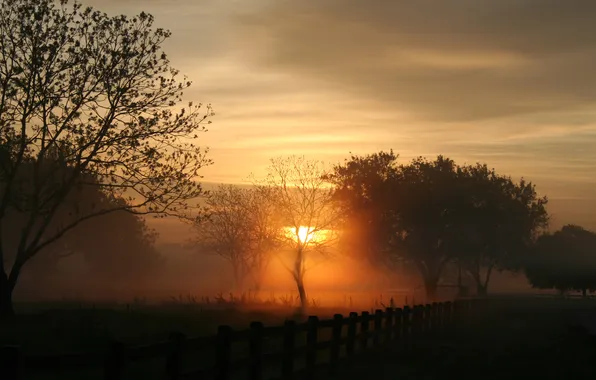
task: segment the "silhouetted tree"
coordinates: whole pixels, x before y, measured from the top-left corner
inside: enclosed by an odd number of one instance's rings
[[[241,291],[247,277],[252,275],[256,291],[260,289],[263,273],[270,261],[270,254],[277,240],[277,231],[281,228],[275,218],[273,192],[267,188],[260,186],[249,188],[242,188],[235,185],[220,185],[217,189],[211,192],[206,200],[208,217],[199,219],[195,223],[196,230],[195,247],[203,253],[216,254],[228,261],[232,267],[236,289]]]
[[[348,214],[348,232],[345,236],[346,242],[368,258],[394,269],[400,264],[414,265],[422,276],[428,298],[434,298],[440,278],[446,265],[457,260],[472,276],[477,283],[479,292],[485,293],[492,269],[514,268],[515,258],[528,247],[538,230],[546,224],[545,198],[538,198],[532,184],[522,181],[516,184],[509,178],[498,175],[483,165],[460,167],[449,159],[439,155],[433,162],[419,157],[404,165],[397,165],[397,156],[391,151],[361,157],[353,156],[342,165],[337,165],[328,179],[336,185],[335,198]]]
[[[346,239],[360,240],[360,251],[365,253],[369,259],[395,269],[397,264],[406,262],[415,266],[421,275],[429,298],[434,298],[442,271],[451,258],[450,253],[445,244],[453,223],[453,211],[456,207],[459,195],[456,166],[453,161],[440,156],[434,162],[418,157],[406,165],[398,165],[396,155],[391,151],[361,157],[353,156],[343,164],[335,167],[330,179],[336,186],[335,198],[348,213],[349,234]]]
[[[317,259],[325,259],[332,253],[331,246],[336,243],[342,226],[343,218],[341,211],[335,204],[333,200],[333,188],[327,182],[327,171],[323,162],[314,160],[308,160],[301,156],[290,156],[290,157],[272,159],[268,171],[267,179],[260,185],[275,191],[275,207],[281,218],[284,227],[280,236],[282,245],[290,252],[280,250],[280,254],[291,258],[291,265],[286,265],[284,257],[280,257],[280,261],[292,276],[298,290],[302,313],[306,310],[308,301],[305,284],[305,275],[307,271],[317,264]]]
[[[80,256],[84,259],[86,278],[94,284],[100,284],[108,293],[122,287],[142,288],[150,283],[164,266],[165,258],[156,250],[155,243],[158,234],[149,227],[143,217],[124,211],[119,211],[88,220],[78,225],[52,244],[46,247],[33,257],[23,271],[23,275],[27,274],[26,293],[34,294],[41,286],[68,284],[69,278],[63,275],[68,272],[61,271],[60,263],[73,256]],[[74,283],[80,289],[85,289],[87,283],[84,278],[82,283]],[[47,281],[58,276],[53,282]]]
[[[493,270],[517,270],[525,254],[534,242],[540,232],[547,226],[548,216],[545,206],[547,202],[546,197],[538,197],[534,185],[522,179],[516,183],[509,177],[497,174],[494,169],[490,169],[484,164],[477,164],[458,168],[458,180],[460,184],[460,200],[455,210],[451,236],[446,239],[450,246],[451,253],[476,283],[478,295],[486,295]]]
[[[588,290],[593,291],[596,287],[596,233],[575,225],[567,225],[554,233],[540,236],[536,243],[532,255],[526,260],[525,271],[526,275],[533,287],[544,289],[556,289],[562,292],[569,290],[580,290],[585,297]]]
[[[423,158],[416,158],[406,165],[400,165],[397,178],[390,185],[392,193],[391,210],[393,214],[392,220],[395,233],[391,241],[394,254],[404,258],[415,265],[423,280],[427,297],[431,300],[436,298],[437,288],[444,268],[453,257],[448,242],[450,237],[453,233],[456,217],[456,211],[461,201],[461,184],[457,177],[457,167],[452,160],[439,155],[433,162]]]
[[[391,190],[388,181],[395,180],[398,173],[397,160],[398,156],[392,152],[382,152],[364,156],[353,155],[342,164],[334,166],[332,172],[327,175],[326,179],[335,186],[333,197],[334,201],[344,210],[346,220],[343,229],[344,233],[340,235],[340,249],[353,253],[360,259],[368,260],[374,265],[386,265],[391,267],[395,264],[396,256],[388,254],[389,244],[394,232],[391,220]]]
[[[0,150],[0,230],[4,234],[6,223],[12,223],[9,210],[14,209],[27,216],[16,251],[9,254],[0,246],[0,315],[12,315],[12,293],[24,265],[39,252],[83,221],[120,210],[141,214],[176,215],[186,214],[188,201],[201,195],[202,189],[196,180],[200,168],[209,163],[203,151],[190,142],[204,127],[203,122],[212,113],[208,107],[205,113],[199,106],[183,108],[178,112],[173,111],[190,82],[180,82],[161,47],[171,32],[152,28],[154,18],[146,13],[130,18],[123,16],[111,17],[93,9],[50,0],[5,0],[0,5]],[[110,195],[103,203],[87,207],[77,204],[67,205],[65,201],[77,187],[93,186]],[[62,162],[71,169],[45,164],[52,151],[58,151]],[[70,214],[71,220],[50,230],[53,220],[61,213]],[[34,169],[25,175],[23,167],[28,165]],[[124,195],[126,202],[112,201]],[[12,264],[6,261],[7,256],[14,257]],[[85,178],[94,179],[87,184]]]

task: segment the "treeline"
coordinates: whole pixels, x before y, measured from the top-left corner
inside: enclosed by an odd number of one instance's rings
[[[296,284],[302,300],[305,293],[305,280],[309,259],[324,259],[334,254],[356,253],[357,257],[384,269],[396,271],[405,266],[413,268],[419,273],[429,299],[436,299],[438,286],[450,266],[459,268],[476,286],[477,295],[487,295],[491,276],[496,271],[525,272],[532,285],[539,288],[576,289],[592,289],[584,283],[596,274],[596,267],[585,265],[594,254],[593,233],[569,225],[553,235],[547,232],[549,217],[546,207],[548,201],[545,196],[539,196],[533,183],[499,174],[485,164],[459,165],[442,155],[433,160],[418,158],[401,164],[397,155],[390,151],[361,156],[354,156],[332,167],[300,157],[273,160],[266,181],[255,181],[250,188],[224,184],[208,196],[208,217],[196,221],[196,242],[203,252],[219,254],[230,262],[238,288],[250,281],[257,290],[271,258],[277,255],[287,261],[286,268]]]

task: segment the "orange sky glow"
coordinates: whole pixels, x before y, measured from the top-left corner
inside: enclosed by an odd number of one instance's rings
[[[170,29],[174,34],[165,46],[173,65],[195,83],[184,99],[212,104],[216,114],[208,132],[200,137],[216,164],[203,170],[204,180],[213,183],[242,183],[251,173],[262,176],[270,158],[282,155],[298,154],[336,164],[351,153],[363,154],[392,149],[405,161],[417,156],[446,155],[460,163],[486,162],[501,172],[536,182],[539,192],[550,196],[555,220],[578,223],[596,229],[596,148],[596,47],[592,36],[596,34],[596,24],[589,15],[596,11],[596,2],[582,2],[572,7],[560,1],[435,1],[403,2],[340,0],[258,0],[230,1],[208,0],[125,0],[84,0],[88,4],[112,14],[148,12],[156,17],[156,26]]]

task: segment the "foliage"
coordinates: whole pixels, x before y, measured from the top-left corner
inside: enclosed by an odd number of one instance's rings
[[[51,0],[5,0],[0,7],[0,223],[6,225],[11,207],[29,215],[11,269],[5,265],[5,252],[0,250],[0,314],[11,314],[11,294],[23,265],[45,247],[51,244],[82,221],[120,210],[141,214],[170,215],[186,215],[190,201],[203,193],[197,180],[199,169],[210,163],[203,150],[191,142],[204,129],[212,109],[191,105],[174,111],[190,81],[178,81],[178,71],[172,68],[161,46],[170,35],[169,31],[153,27],[153,17],[145,13],[131,18],[124,16],[113,17],[79,4],[69,5],[66,0],[57,3]],[[105,203],[84,213],[80,210],[68,210],[76,217],[49,234],[48,226],[64,206],[64,201],[77,185],[95,186],[115,199],[125,196],[126,202]],[[47,165],[48,157],[55,155],[72,170],[62,171],[63,165]],[[25,164],[33,168],[30,175],[22,174]],[[83,181],[88,175],[95,180],[88,184]]]
[[[406,164],[397,165],[397,156],[392,151],[363,156],[353,156],[342,165],[337,165],[329,178],[336,186],[335,199],[348,215],[348,232],[345,242],[373,262],[395,268],[404,262],[414,265],[421,275],[429,298],[434,298],[439,281],[447,264],[456,261],[465,268],[478,284],[479,290],[486,290],[492,268],[507,269],[514,268],[519,257],[533,241],[538,231],[545,226],[548,218],[545,210],[546,198],[538,198],[534,185],[523,180],[517,183],[488,169],[486,165],[459,166],[451,159],[441,156],[432,161],[419,157]],[[486,277],[480,276],[483,269],[487,271]]]
[[[586,230],[579,226],[573,225],[567,225],[552,234],[543,234],[537,241],[532,254],[527,260],[525,268],[526,275],[533,287],[545,289],[556,289],[560,291],[575,290],[580,290],[584,292],[596,290],[596,233]]]
[[[391,256],[387,255],[388,243],[393,233],[388,205],[391,195],[387,184],[389,180],[396,177],[398,169],[396,164],[398,156],[392,152],[382,152],[364,156],[351,155],[350,159],[346,159],[343,165],[335,165],[330,173],[326,176],[327,180],[335,186],[333,199],[345,213],[346,222],[343,228],[344,230],[339,243],[342,250],[356,255],[358,259],[368,260],[374,264],[392,265]]]
[[[533,184],[522,179],[515,183],[510,177],[500,175],[493,169],[489,169],[485,163],[458,167],[458,180],[461,184],[460,189],[461,201],[455,212],[456,217],[452,235],[449,239],[453,256],[475,281],[479,294],[486,294],[491,274],[494,269],[503,270],[517,270],[525,255],[539,235],[548,224],[548,215],[546,209],[547,197],[539,197]]]

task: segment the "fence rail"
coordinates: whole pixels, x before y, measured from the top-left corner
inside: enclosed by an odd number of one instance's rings
[[[316,370],[324,366],[333,374],[340,359],[340,350],[344,349],[345,357],[349,358],[359,352],[401,341],[406,343],[418,338],[437,333],[461,317],[468,310],[476,307],[481,300],[469,299],[399,308],[358,313],[352,312],[346,317],[337,313],[332,319],[322,320],[312,315],[302,324],[288,319],[282,326],[265,326],[260,322],[252,322],[248,330],[234,330],[229,326],[220,326],[216,335],[207,337],[189,338],[179,332],[172,332],[168,341],[142,346],[128,346],[118,341],[110,341],[107,351],[56,355],[23,355],[18,346],[0,346],[0,378],[7,380],[22,380],[27,370],[36,373],[55,374],[66,370],[96,368],[103,369],[103,379],[108,380],[125,379],[125,371],[131,363],[165,357],[164,376],[169,380],[200,379],[228,380],[233,374],[243,370],[247,372],[249,380],[262,380],[265,367],[273,363],[281,363],[281,372],[276,376],[282,378],[294,378],[297,374],[306,379],[312,378]],[[182,355],[192,352],[204,352],[208,350],[215,352],[215,361],[205,368],[189,371],[182,371]],[[238,342],[248,343],[247,355],[236,359],[232,354],[232,345]],[[281,350],[267,351],[263,343],[270,339],[281,339]],[[316,357],[322,351],[328,351],[328,361],[319,364]],[[306,344],[298,346],[298,334],[306,334]],[[331,328],[331,338],[326,340],[321,339],[322,332]],[[295,361],[299,358],[305,359],[303,368],[297,368]]]

